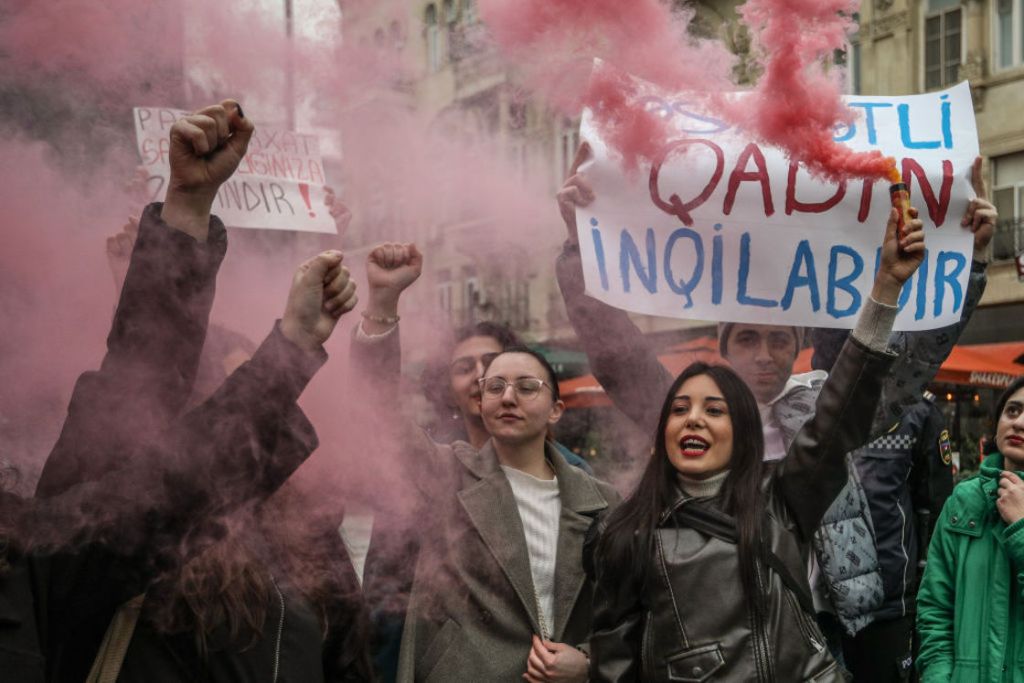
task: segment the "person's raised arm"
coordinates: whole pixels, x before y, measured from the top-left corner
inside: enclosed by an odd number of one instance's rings
[[[296,403],[305,385],[327,357],[321,346],[333,330],[338,317],[355,306],[354,285],[348,282],[337,252],[328,252],[308,261],[298,271],[292,285],[284,315],[250,361],[239,367],[209,399],[173,423],[144,448],[123,455],[126,465],[96,481],[81,483],[53,498],[32,500],[14,535],[19,548],[37,555],[50,554],[51,573],[48,601],[51,644],[89,641],[97,626],[125,600],[146,590],[149,582],[162,572],[173,572],[223,533],[223,517],[246,505],[255,505],[273,493],[316,447],[316,434]],[[72,658],[61,667],[89,666]],[[82,680],[85,670],[64,677]]]
[[[300,394],[327,357],[322,346],[334,330],[338,319],[356,305],[355,286],[341,262],[342,253],[329,250],[303,263],[295,273],[284,314],[250,360],[240,366],[213,395],[174,422],[141,451],[126,459],[128,464],[98,480],[78,484],[62,494],[34,503],[28,521],[17,530],[27,549],[52,551],[70,545],[101,542],[127,554],[155,546],[176,547],[178,536],[197,525],[199,519],[234,508],[256,497],[265,497],[278,488],[316,446],[316,433],[297,405]]]
[[[672,376],[661,364],[646,339],[624,310],[615,308],[586,295],[576,221],[576,208],[587,206],[595,200],[594,190],[578,168],[590,155],[590,146],[583,142],[578,151],[567,180],[557,194],[558,206],[567,230],[567,239],[556,263],[556,275],[569,319],[584,348],[592,371],[616,407],[647,432],[654,431],[659,415],[661,399],[671,384]]]
[[[374,449],[384,456],[387,463],[382,469],[398,473],[426,500],[446,486],[445,474],[448,470],[444,463],[450,464],[450,454],[439,456],[439,447],[411,420],[403,414],[399,389],[401,384],[401,352],[399,318],[399,303],[404,291],[419,278],[423,267],[423,257],[414,244],[384,243],[374,248],[367,257],[367,303],[350,347],[350,374],[354,380],[354,391],[360,398],[358,408],[363,416],[361,423],[374,426]]]
[[[220,185],[232,175],[245,152],[254,128],[233,99],[207,107],[174,123],[170,133],[170,179],[166,203],[152,203],[142,214],[107,344],[107,353],[98,372],[85,373],[76,384],[62,433],[49,457],[38,486],[38,495],[53,495],[80,481],[93,480],[120,463],[109,454],[126,452],[166,426],[184,408],[194,380],[214,294],[216,276],[227,247],[223,223],[209,214]],[[132,234],[124,233],[109,248],[125,249]]]
[[[895,332],[890,339],[890,347],[898,356],[886,382],[873,431],[874,437],[887,432],[902,416],[905,411],[916,403],[927,386],[933,379],[959,339],[983,294],[987,283],[986,272],[989,248],[998,216],[995,206],[990,202],[981,169],[982,157],[977,157],[972,167],[971,183],[976,196],[969,201],[960,225],[973,234],[973,255],[960,318],[956,323],[942,328],[915,332]]]
[[[366,267],[368,289],[366,305],[351,348],[351,364],[376,402],[386,404],[385,411],[396,401],[401,372],[401,354],[399,320],[399,302],[404,291],[421,276],[424,259],[415,244],[384,243],[374,248],[367,256]]]
[[[923,260],[925,247],[923,225],[912,208],[906,236],[897,235],[897,214],[895,209],[889,214],[882,245],[881,261],[870,296],[863,306],[856,327],[840,353],[818,397],[814,415],[798,432],[778,470],[778,487],[804,539],[810,539],[828,508],[846,483],[847,473],[845,454],[868,441],[874,416],[888,370],[896,357],[887,352],[887,343],[896,316],[898,300],[903,284],[912,277]]]

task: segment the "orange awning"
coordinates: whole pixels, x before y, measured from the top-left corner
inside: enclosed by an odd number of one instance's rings
[[[981,387],[1001,389],[1007,387],[1018,376],[1024,374],[1024,363],[1017,362],[1018,357],[1024,359],[1024,342],[999,343],[956,346],[941,367],[934,381],[938,383],[962,384]],[[794,366],[794,372],[805,372],[811,369],[812,349],[803,349]]]
[[[934,382],[959,384],[1000,389],[1005,388],[1018,376],[1024,374],[1024,342],[1003,343],[956,346],[941,367]],[[674,376],[694,361],[723,362],[717,351],[717,341],[709,336],[671,346],[658,359]],[[592,374],[560,382],[559,387],[567,408],[578,408],[610,406],[611,402]],[[810,360],[814,350],[807,348],[800,353],[794,365],[794,373],[808,372],[811,368]]]

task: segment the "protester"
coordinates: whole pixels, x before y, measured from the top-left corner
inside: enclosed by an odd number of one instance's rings
[[[978,475],[957,485],[942,511],[929,547],[927,563],[918,599],[918,630],[921,643],[918,667],[923,682],[1018,681],[1022,673],[1020,653],[1024,651],[1024,596],[1020,593],[1024,580],[1024,482],[1021,478],[1024,471],[1024,377],[1017,378],[998,400],[994,414],[995,428],[994,450],[984,459]]]
[[[242,157],[253,128],[237,104],[229,100],[192,116],[172,131],[172,185],[194,194],[186,198],[171,193],[166,203],[145,209],[101,370],[83,375],[76,385],[66,422],[40,485],[41,498],[31,501],[0,493],[0,518],[7,533],[0,582],[4,617],[0,624],[0,664],[5,676],[18,681],[85,681],[102,635],[118,603],[143,591],[153,578],[200,550],[225,514],[266,497],[287,478],[315,447],[315,435],[294,401],[325,358],[322,346],[343,313],[355,305],[354,288],[340,264],[341,253],[331,251],[308,261],[298,270],[283,319],[249,361],[195,411],[175,420],[189,392],[206,326],[217,269],[224,252],[224,226],[209,214],[210,189],[230,175]],[[117,637],[104,644],[102,655],[115,654],[119,646]]]
[[[521,340],[509,326],[487,321],[465,325],[455,332],[453,343],[447,352],[427,365],[421,384],[424,394],[434,406],[440,420],[429,434],[438,443],[469,442],[474,448],[481,449],[490,437],[481,415],[479,381],[491,361],[505,349],[522,346]],[[395,681],[400,643],[417,551],[416,537],[403,529],[400,521],[381,509],[376,515],[364,571],[363,590],[374,617],[375,663],[379,677],[386,682]],[[372,314],[366,312],[356,334],[371,335],[390,333],[398,319],[398,303],[401,293],[410,283],[398,276],[404,271],[395,264],[410,263],[417,277],[422,267],[422,257],[414,245],[387,243],[376,247],[368,256],[367,265]],[[593,474],[586,461],[550,437],[549,442],[569,464]],[[386,374],[397,373],[401,359],[397,356],[380,361],[389,362],[392,369],[377,369]]]
[[[885,377],[896,356],[885,353],[901,288],[924,259],[924,236],[921,221],[913,220],[907,237],[897,237],[897,211],[891,211],[873,289],[853,333],[819,395],[814,415],[798,432],[784,461],[764,462],[765,441],[756,396],[735,371],[723,367],[694,363],[675,379],[663,401],[651,457],[636,491],[609,518],[595,554],[594,634],[591,640],[591,681],[671,680],[845,680],[828,651],[813,616],[804,550],[847,478],[846,452],[866,440]]]
[[[656,398],[672,382],[669,374],[625,312],[585,296],[575,222],[576,207],[590,204],[595,199],[591,185],[577,169],[590,153],[586,143],[579,150],[570,174],[558,196],[559,206],[569,237],[555,268],[569,317],[586,350],[592,369],[614,404],[644,429],[653,429],[660,411]],[[871,623],[886,598],[884,574],[878,558],[869,497],[851,460],[848,483],[824,518],[825,523],[813,539],[814,552],[809,570],[815,606],[826,627],[838,621],[838,628],[826,628],[830,647],[839,657],[843,639],[850,639]],[[759,404],[766,441],[765,456],[769,461],[785,457],[800,427],[812,416],[816,397],[827,374],[821,371],[793,376],[792,368],[804,340],[801,327],[746,323],[720,323],[719,328],[719,352],[752,390]],[[907,410],[919,401],[922,392],[950,352],[984,292],[986,256],[996,217],[994,207],[986,200],[978,158],[971,177],[979,197],[969,203],[961,224],[974,234],[974,259],[959,323],[943,329],[893,335],[888,347],[899,357],[888,374],[871,436],[884,435],[903,419]],[[910,655],[909,631],[904,638],[885,640],[885,651],[874,651],[872,662],[887,662],[886,676],[897,675]]]
[[[344,576],[345,563],[309,553],[300,543],[272,543],[286,537],[286,529],[269,527],[257,503],[285,480],[299,460],[259,496],[233,515],[221,514],[216,525],[189,527],[188,555],[162,566],[144,582],[123,582],[141,589],[123,596],[127,598],[147,590],[141,608],[128,606],[111,622],[111,611],[91,610],[65,639],[67,646],[55,658],[57,680],[83,680],[104,630],[108,635],[92,671],[120,669],[119,680],[233,679],[247,671],[275,670],[297,680],[365,680],[370,674],[354,579]],[[179,409],[195,375],[213,292],[213,279],[225,249],[224,225],[208,215],[217,187],[233,173],[246,149],[240,132],[251,134],[252,125],[226,103],[177,122],[171,132],[172,186],[189,192],[184,216],[170,192],[167,203],[146,209],[116,323],[135,336],[125,345],[138,355],[123,364],[129,371],[103,389],[129,392],[118,398],[137,406],[153,403],[131,383],[144,382],[164,403],[160,419]],[[305,263],[296,274],[280,334],[323,363],[322,344],[333,330],[339,315],[355,306],[354,289],[338,252],[328,252]],[[69,421],[46,468],[54,474],[72,466],[80,479],[93,480],[124,465],[125,453],[110,452],[82,435],[82,415],[98,409],[93,401],[72,406],[77,422]],[[202,253],[176,264],[168,288],[141,281],[148,289],[135,285],[158,263],[143,260],[156,239],[154,223],[169,214],[178,216],[174,226],[186,225],[211,246],[213,256]],[[269,398],[254,390],[234,409],[258,418],[264,402],[276,413],[288,415],[287,402],[297,397],[296,390],[280,388]],[[289,453],[297,449],[275,433],[269,428],[240,442],[268,440],[268,449]],[[131,313],[151,301],[155,289],[175,295],[166,304],[154,299],[156,324]],[[125,444],[159,417],[147,411],[120,431]],[[60,486],[45,471],[39,490],[49,496],[59,493]],[[70,459],[77,442],[90,443],[89,459]],[[242,486],[244,480],[224,482],[227,488]],[[251,367],[267,354],[257,349]],[[158,344],[153,333],[172,333]],[[279,632],[279,610],[288,627]],[[189,248],[185,243],[172,245],[179,253]],[[213,440],[225,451],[232,446]],[[167,355],[144,355],[155,350]],[[183,505],[190,500],[179,493]],[[101,408],[111,409],[110,399]]]
[[[368,655],[368,635],[358,582],[338,533],[339,520],[310,511],[298,513],[308,501],[290,496],[278,496],[259,506],[251,506],[226,519],[210,540],[215,541],[177,571],[165,573],[149,587],[136,627],[125,654],[119,681],[157,682],[199,679],[210,681],[262,680],[272,672],[273,680],[318,681],[366,681],[373,675]],[[309,287],[316,277],[325,277],[318,264],[311,261],[296,276],[296,287]],[[345,272],[336,267],[346,284],[330,281],[336,277],[328,274],[327,294],[339,289],[339,296],[352,296],[353,286]],[[327,311],[318,311],[321,319],[329,319]]]
[[[255,509],[247,509],[226,520],[215,542],[176,572],[167,572],[151,586],[141,606],[141,614],[126,651],[119,681],[170,681],[197,678],[205,680],[260,680],[268,671],[285,680],[366,680],[372,675],[367,655],[367,636],[358,581],[337,531],[339,520],[316,515],[311,510],[298,526],[291,508],[306,503],[292,494],[280,496]],[[345,269],[335,263],[329,270],[327,293],[350,297],[354,288]],[[223,336],[204,346],[204,358],[219,357],[224,371],[243,345],[239,342],[221,349],[227,339]],[[318,264],[311,262],[296,276],[296,283],[317,272]],[[199,368],[214,366],[206,375],[215,383],[219,367],[210,360]],[[329,321],[325,311],[319,317]]]
[[[582,568],[582,546],[587,533],[618,499],[613,489],[568,463],[547,440],[548,427],[558,421],[563,411],[553,370],[542,355],[523,347],[503,350],[489,364],[480,383],[479,415],[490,437],[480,450],[461,440],[449,446],[437,444],[419,429],[404,426],[397,444],[396,472],[411,482],[417,499],[405,503],[405,512],[415,523],[407,527],[418,539],[415,579],[402,641],[398,681],[441,680],[513,681],[586,680],[586,655],[576,647],[585,645],[590,629],[590,584]],[[367,325],[352,345],[354,367],[371,371],[368,384],[383,389],[376,399],[390,415],[397,411],[399,336],[397,325],[397,299],[375,289],[384,284],[371,273],[366,320],[380,327]],[[380,263],[399,295],[420,273],[420,256],[411,250],[393,250]],[[377,308],[383,298],[390,308]]]
[[[836,622],[831,629],[833,635],[838,632],[842,661],[857,681],[906,681],[913,671],[914,623],[917,590],[934,521],[953,488],[950,438],[944,415],[934,403],[932,395],[926,392],[918,404],[906,409],[899,421],[885,433],[850,454],[869,503],[880,573],[883,580],[884,596],[880,605],[869,614],[873,621],[852,636],[844,632]],[[814,368],[831,369],[838,351],[832,351],[848,337],[846,331],[815,330],[813,364]],[[819,615],[829,636],[829,616]]]

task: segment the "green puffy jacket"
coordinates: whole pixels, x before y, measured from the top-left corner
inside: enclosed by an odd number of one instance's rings
[[[1024,519],[1008,526],[1000,517],[995,503],[1003,456],[995,452],[983,461],[979,475],[958,485],[944,506],[930,545],[927,564],[918,598],[918,630],[922,642],[918,663],[924,683],[939,681],[968,682],[1024,682]]]

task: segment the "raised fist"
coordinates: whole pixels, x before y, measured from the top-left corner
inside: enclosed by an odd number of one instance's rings
[[[367,278],[371,294],[380,290],[387,290],[396,297],[405,289],[417,280],[422,272],[423,258],[415,244],[385,243],[373,249],[367,258]]]
[[[233,100],[225,100],[220,104],[206,107],[176,121],[171,128],[169,157],[170,169],[169,193],[174,191],[209,195],[211,202],[221,184],[232,175],[243,158],[254,130],[254,124],[248,119],[243,117],[238,103]]]
[[[220,104],[207,107],[176,121],[171,128],[169,153],[170,175],[162,216],[166,223],[202,241],[206,240],[212,204],[221,185],[235,172],[245,153],[254,130],[252,122],[244,116],[240,106],[233,100],[225,100]]]
[[[340,317],[354,308],[358,300],[355,294],[356,285],[350,278],[349,270],[342,265],[343,254],[339,251],[331,250],[317,255],[299,266],[294,276],[281,324],[281,330],[284,336],[301,348],[312,351],[319,348],[331,335]]]

